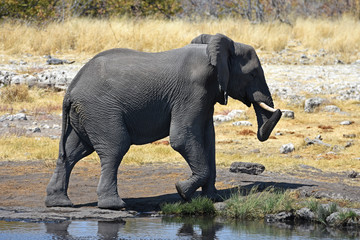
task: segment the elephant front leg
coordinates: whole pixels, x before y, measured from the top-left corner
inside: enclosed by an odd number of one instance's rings
[[[209,178],[205,185],[202,186],[202,196],[204,196],[214,200],[218,199],[217,191],[215,187],[216,177],[216,172],[215,151],[215,133],[214,129],[213,120],[209,121],[205,132],[205,150],[207,162],[210,171]]]
[[[203,134],[192,133],[188,133],[184,135],[178,132],[173,131],[173,134],[170,135],[170,142],[173,149],[177,151],[182,155],[189,165],[192,172],[191,177],[186,180],[177,182],[176,184],[176,188],[180,196],[185,200],[190,200],[192,196],[198,188],[207,185],[210,175],[210,170],[209,165],[207,162],[203,138]]]

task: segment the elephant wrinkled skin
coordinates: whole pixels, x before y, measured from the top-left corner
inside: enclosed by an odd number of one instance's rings
[[[258,58],[253,48],[247,45],[234,42],[223,34],[209,35],[203,34],[194,39],[190,44],[182,48],[156,53],[147,53],[126,49],[113,49],[98,54],[79,71],[66,92],[63,103],[63,113],[62,134],[59,147],[59,155],[55,171],[47,188],[46,206],[73,206],[67,194],[70,173],[77,162],[94,151],[98,153],[101,163],[101,175],[97,190],[99,208],[120,209],[125,206],[117,191],[117,173],[121,160],[132,144],[145,144],[169,136],[171,147],[182,155],[190,166],[192,174],[187,180],[176,183],[176,188],[181,197],[188,201],[198,188],[202,187],[202,194],[212,198],[216,197],[215,137],[213,121],[214,106],[216,102],[226,105],[228,96],[241,101],[249,107],[253,104],[256,112],[259,130],[258,137],[260,141],[266,141],[281,116],[281,111],[273,109],[274,105]]]

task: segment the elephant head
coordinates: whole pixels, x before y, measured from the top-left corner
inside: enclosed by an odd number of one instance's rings
[[[219,84],[219,90],[221,98],[218,102],[225,105],[229,96],[242,102],[249,107],[253,105],[256,113],[258,125],[258,131],[257,136],[260,141],[266,141],[277,123],[280,119],[282,114],[280,109],[275,110],[271,95],[265,79],[264,73],[257,55],[253,47],[240,43],[234,42],[229,38],[221,34],[211,35],[203,34],[192,40],[191,44],[207,44],[206,50],[211,65],[213,65],[217,72],[217,77]]]

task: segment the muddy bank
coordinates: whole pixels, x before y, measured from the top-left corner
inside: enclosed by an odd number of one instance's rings
[[[151,164],[138,166],[125,164],[120,167],[118,177],[118,186],[119,194],[127,204],[126,210],[120,211],[101,210],[97,208],[97,202],[96,189],[100,174],[100,167],[98,163],[82,161],[76,166],[71,177],[69,189],[69,196],[76,208],[48,208],[44,207],[45,190],[52,173],[53,169],[46,166],[43,161],[2,161],[0,165],[0,188],[2,193],[0,197],[0,219],[13,220],[25,219],[39,221],[55,221],[77,219],[93,219],[102,220],[117,219],[134,216],[140,213],[158,211],[162,203],[181,201],[180,196],[176,192],[174,184],[179,180],[186,179],[190,174],[189,167],[184,164]],[[221,196],[225,199],[239,187],[250,188],[257,186],[261,189],[271,186],[299,191],[300,195],[305,197],[312,196],[316,198],[327,198],[360,202],[360,188],[349,184],[347,173],[328,173],[315,171],[304,166],[290,175],[270,172],[265,171],[262,175],[252,175],[237,173],[231,173],[228,168],[219,168],[217,172],[217,187]]]

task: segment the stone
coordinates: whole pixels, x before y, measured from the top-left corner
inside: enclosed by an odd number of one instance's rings
[[[294,119],[295,118],[294,115],[294,111],[288,110],[281,110],[282,112],[282,117],[287,118]]]
[[[348,174],[349,179],[350,178],[356,178],[359,174],[359,173],[353,170]]]
[[[228,116],[232,119],[243,117],[247,118],[246,117],[246,114],[244,110],[233,110],[226,115]]]
[[[225,210],[227,206],[228,205],[224,202],[217,202],[213,204],[215,205],[214,206],[215,210],[220,212]]]
[[[278,222],[293,222],[294,220],[294,214],[290,212],[281,212],[277,214],[268,214],[265,216],[265,220],[267,223]]]
[[[354,123],[354,121],[346,120],[341,122],[340,121],[340,125],[350,125]]]
[[[321,135],[318,135],[315,139],[311,139],[308,137],[307,137],[303,140],[305,141],[307,146],[312,145],[323,145],[327,147],[331,147],[331,145],[323,142],[322,139]]]
[[[352,140],[350,141],[348,141],[345,145],[345,146],[343,147],[348,148],[354,145],[354,141]]]
[[[223,115],[214,115],[213,117],[213,121],[219,123],[232,121],[233,119],[242,117],[243,118],[247,119],[246,114],[244,110],[233,110],[228,113],[229,114]]]
[[[230,167],[230,172],[237,173],[244,173],[252,175],[258,175],[265,171],[265,166],[261,164],[256,163],[242,162],[233,162]]]
[[[286,154],[294,151],[295,149],[294,145],[291,143],[287,143],[289,144],[282,145],[280,149],[280,153],[282,154]]]
[[[320,107],[318,106],[322,105],[325,101],[326,100],[318,97],[314,98],[310,98],[305,100],[304,111],[308,113],[311,113],[315,111],[315,108]]]
[[[341,112],[341,109],[338,107],[334,105],[328,105],[324,107],[323,110],[323,111],[328,112],[332,112],[336,113]]]
[[[19,113],[14,115],[13,114],[13,119],[16,120],[27,120],[27,117],[25,113]]]
[[[295,214],[296,218],[301,219],[299,220],[311,221],[315,219],[315,214],[308,208],[302,208],[298,210],[297,210]]]
[[[251,149],[250,153],[260,153],[260,149],[257,148],[252,150]]]
[[[326,218],[326,222],[330,225],[332,225],[336,223],[339,219],[340,212],[335,212],[331,214]]]
[[[19,121],[23,120],[27,120],[26,114],[24,113],[19,113],[14,115],[6,114],[0,117],[0,122],[2,122],[6,120],[11,121],[17,120]]]
[[[27,129],[33,133],[37,133],[42,131],[41,130],[39,127],[35,127],[33,128],[32,128]]]
[[[237,126],[252,126],[252,123],[248,121],[236,121],[238,122],[233,122],[232,125]]]
[[[213,121],[216,122],[221,122],[219,123],[223,122],[227,122],[232,120],[231,117],[230,117],[226,115],[214,115],[213,117]]]
[[[346,138],[356,138],[357,135],[355,134],[343,134],[343,137]]]

